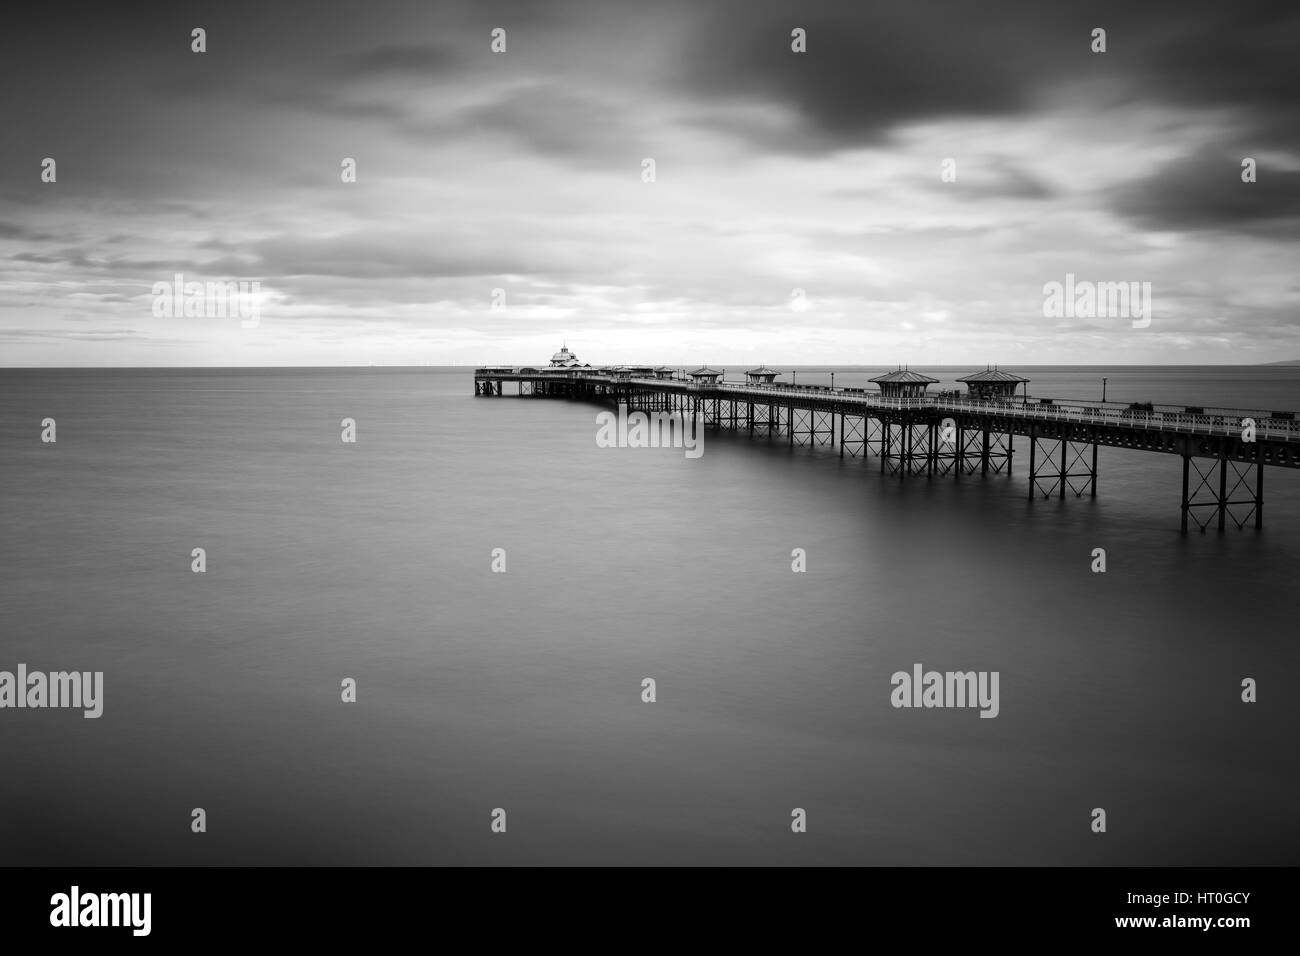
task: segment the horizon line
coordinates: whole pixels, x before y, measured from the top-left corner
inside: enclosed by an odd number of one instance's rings
[[[47,370],[158,370],[305,369],[473,369],[487,367],[547,367],[542,365],[523,363],[470,363],[426,364],[386,364],[274,365],[0,365],[0,371]],[[1300,359],[1269,362],[1213,363],[1015,363],[1016,368],[1095,368],[1102,369],[1145,368],[1237,368],[1300,367]],[[777,363],[793,369],[815,369],[838,370],[893,368],[897,363],[875,364],[851,364]],[[930,364],[912,362],[922,368],[964,368],[976,366],[982,363]],[[733,363],[714,363],[718,365],[747,365],[751,360]],[[658,364],[688,366],[696,363],[662,363]]]

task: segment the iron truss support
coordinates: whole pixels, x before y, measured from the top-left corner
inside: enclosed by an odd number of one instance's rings
[[[875,421],[864,415],[858,416],[839,413],[839,447],[840,457],[844,458],[846,448],[850,457],[867,457],[868,445],[870,438],[870,425]]]
[[[722,400],[716,396],[706,396],[699,399],[703,409],[702,421],[705,427],[710,427],[716,430],[721,429],[724,416]]]
[[[927,421],[908,417],[897,421],[883,421],[881,443],[881,472],[892,475],[897,474],[901,479],[910,475],[933,474],[935,455],[934,444],[938,430],[931,428]]]
[[[928,451],[929,465],[928,474],[942,476],[950,474],[960,478],[963,454],[963,428],[956,420],[950,417],[932,420],[929,424],[930,442]]]
[[[1220,532],[1225,531],[1228,518],[1240,531],[1253,517],[1256,530],[1262,528],[1263,512],[1263,466],[1258,462],[1239,462],[1222,455],[1217,459],[1196,459],[1184,453],[1182,475],[1181,532],[1187,532],[1190,517],[1202,533],[1215,521]],[[1188,484],[1191,474],[1198,479],[1193,487]],[[1203,468],[1202,461],[1208,462]]]
[[[1014,450],[1013,435],[984,427],[966,425],[959,428],[960,451],[958,455],[959,474],[1000,474],[1004,472],[1010,476]]]
[[[1087,493],[1096,498],[1097,443],[1075,441],[1065,437],[1044,437],[1030,431],[1030,476],[1029,499],[1033,500],[1039,493],[1044,498],[1050,498],[1055,494],[1063,501],[1068,488],[1077,498]]]
[[[790,410],[789,423],[790,430],[789,437],[791,446],[800,446],[831,445],[834,440],[834,420],[835,416],[833,412],[814,409],[800,409],[792,406]]]
[[[778,407],[765,404],[748,403],[748,428],[751,435],[765,432],[769,437],[780,430],[779,411]]]
[[[746,426],[746,413],[744,407],[747,403],[737,399],[721,399],[720,404],[718,427],[736,431]]]

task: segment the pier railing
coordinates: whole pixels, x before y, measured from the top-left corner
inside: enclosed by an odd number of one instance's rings
[[[685,382],[681,380],[587,374],[578,377],[588,380],[667,386],[697,394],[723,394],[760,401],[770,398],[822,398],[883,410],[929,410],[971,414],[986,414],[1010,418],[1076,422],[1082,424],[1113,425],[1211,435],[1240,435],[1247,420],[1254,422],[1256,436],[1284,441],[1300,439],[1300,422],[1272,411],[1205,407],[1189,410],[1189,406],[1142,403],[1138,406],[1123,403],[1065,399],[1043,399],[1031,396],[1014,400],[981,400],[935,394],[911,398],[887,397],[876,391],[843,387],[775,385],[724,382],[712,384]]]
[[[1143,403],[1132,404],[1083,400],[1028,397],[1006,400],[981,400],[937,392],[913,398],[888,397],[875,390],[817,385],[767,384],[731,382],[701,383],[675,378],[663,378],[573,369],[509,369],[480,368],[475,375],[499,379],[555,379],[648,387],[705,396],[723,396],[760,402],[777,399],[829,400],[841,405],[858,405],[868,410],[908,410],[990,415],[1005,418],[1114,426],[1205,435],[1240,436],[1248,421],[1254,423],[1256,438],[1300,442],[1300,424],[1290,412]]]
[[[1146,429],[1225,435],[1239,435],[1247,420],[1254,421],[1257,436],[1284,440],[1300,438],[1300,423],[1291,418],[1277,418],[1272,411],[1212,408],[1189,411],[1186,406],[1152,404],[1135,407],[1128,404],[1094,401],[1028,398],[1008,401],[982,400],[934,395],[909,398],[887,397],[872,391],[824,386],[769,386],[738,383],[720,383],[716,385],[685,385],[692,392],[717,391],[759,399],[766,397],[825,397],[874,409],[951,411],[956,413],[997,415],[1003,417],[1139,427]]]

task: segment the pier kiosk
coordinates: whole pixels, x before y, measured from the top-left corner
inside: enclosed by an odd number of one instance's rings
[[[995,367],[987,368],[983,371],[957,378],[957,381],[966,384],[968,399],[975,401],[1010,402],[1015,401],[1015,393],[1022,384],[1027,385],[1028,379]]]
[[[694,384],[711,385],[717,384],[718,380],[723,373],[721,371],[705,366],[699,368],[688,373],[688,375]]]
[[[901,367],[895,371],[872,378],[870,382],[879,386],[882,403],[895,405],[880,416],[879,430],[881,474],[898,474],[900,479],[912,474],[933,475],[936,471],[936,453],[942,454],[939,444],[941,420],[937,413],[927,409],[926,388],[939,380]],[[945,474],[952,468],[956,457],[954,453],[946,457],[938,473]]]

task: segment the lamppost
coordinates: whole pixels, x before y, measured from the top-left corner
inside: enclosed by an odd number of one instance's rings
[[[835,374],[833,370],[830,374],[831,380],[831,385],[832,391],[834,388],[834,378]]]
[[[797,384],[797,371],[792,370],[792,385]]]
[[[1103,376],[1103,393],[1102,398],[1103,404],[1106,400],[1106,388],[1107,378]]]

